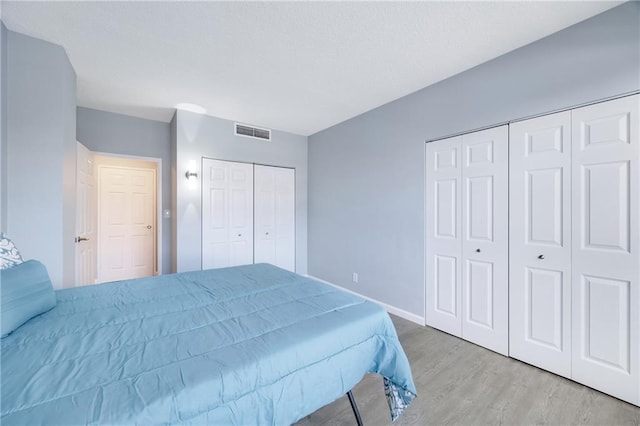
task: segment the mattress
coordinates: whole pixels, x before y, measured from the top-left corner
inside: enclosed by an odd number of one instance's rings
[[[367,372],[382,374],[392,419],[396,418],[416,394],[409,365],[389,316],[381,307],[335,288],[267,264],[258,264],[229,268],[181,273],[56,291],[57,307],[32,319],[1,341],[1,419],[3,424],[239,424],[290,424],[338,398],[354,387]]]

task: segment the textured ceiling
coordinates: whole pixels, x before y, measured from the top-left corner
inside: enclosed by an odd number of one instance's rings
[[[77,105],[169,122],[177,105],[183,103],[199,105],[209,115],[305,135],[311,134],[458,73],[613,7],[621,2],[158,2],[13,2],[2,0],[2,20],[9,29],[59,44],[64,47],[77,74]]]

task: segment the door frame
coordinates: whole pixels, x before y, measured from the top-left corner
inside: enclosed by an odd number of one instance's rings
[[[156,217],[156,258],[154,276],[162,275],[163,266],[162,257],[163,243],[163,235],[162,222],[163,218],[162,181],[162,158],[120,154],[98,151],[93,151],[94,155],[108,157],[140,161],[144,161],[156,163]],[[100,175],[95,172],[96,184],[96,207],[99,199],[99,182],[96,182]],[[96,224],[99,212],[96,208]],[[96,261],[96,270],[98,270],[98,266]],[[99,259],[98,253],[95,259]],[[98,232],[99,226],[96,227]]]

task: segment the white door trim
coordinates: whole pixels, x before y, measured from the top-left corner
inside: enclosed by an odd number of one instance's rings
[[[427,144],[438,140],[451,138],[464,135],[464,134],[473,133],[518,122],[532,119],[544,116],[572,110],[605,102],[639,94],[640,94],[640,90],[632,90],[632,91],[606,97],[591,101],[581,103],[570,106],[555,109],[522,117],[514,118],[510,120],[498,122],[490,125],[474,128],[450,134],[445,134],[441,136],[424,140]]]
[[[153,162],[157,164],[156,181],[156,270],[154,271],[154,275],[162,275],[163,267],[162,259],[163,241],[162,237],[163,233],[162,223],[163,219],[162,214],[163,210],[162,189],[162,158],[119,154],[109,153],[110,152],[93,151],[94,155],[143,161]]]

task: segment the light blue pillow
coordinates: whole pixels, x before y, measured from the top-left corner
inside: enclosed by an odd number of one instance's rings
[[[19,252],[15,246],[12,240],[7,237],[3,232],[0,232],[0,270],[12,267],[24,262]]]
[[[29,260],[11,268],[0,270],[0,288],[1,310],[0,327],[3,338],[34,317],[50,310],[56,305],[56,296],[45,266],[37,260]]]

